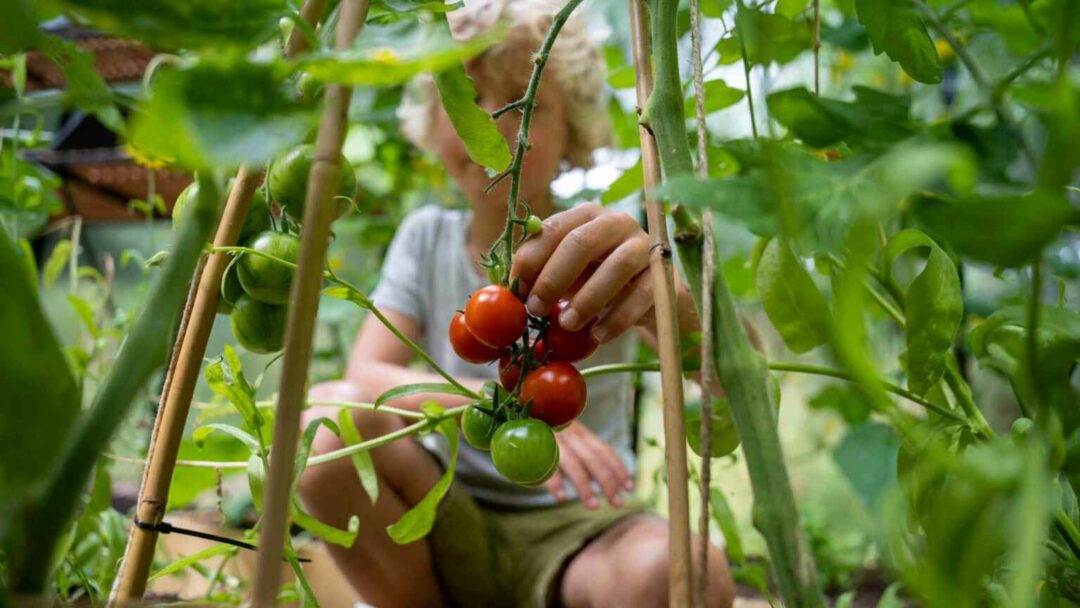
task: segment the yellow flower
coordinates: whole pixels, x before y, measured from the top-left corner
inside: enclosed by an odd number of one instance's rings
[[[945,38],[940,38],[935,41],[935,48],[940,62],[944,64],[948,63],[955,59],[955,53],[951,44]]]
[[[396,64],[400,62],[400,59],[397,53],[391,49],[384,47],[375,50],[372,57],[374,61],[386,64]]]
[[[166,156],[162,156],[149,152],[129,143],[125,147],[127,152],[138,165],[154,170],[160,169],[173,162],[175,159]]]

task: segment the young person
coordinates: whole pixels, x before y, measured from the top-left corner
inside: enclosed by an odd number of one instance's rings
[[[666,606],[668,601],[668,534],[665,520],[647,512],[633,499],[632,392],[628,375],[610,375],[588,379],[589,403],[582,417],[556,435],[561,455],[558,472],[540,488],[525,488],[506,481],[492,466],[489,455],[462,442],[454,483],[441,504],[433,530],[425,539],[406,545],[394,544],[384,529],[425,496],[445,470],[445,447],[434,437],[401,440],[371,451],[379,481],[378,501],[372,504],[347,458],[307,469],[300,482],[301,497],[314,516],[342,527],[353,514],[360,516],[361,530],[352,548],[328,547],[339,567],[364,599],[375,606]],[[545,218],[542,231],[519,247],[512,266],[531,314],[544,315],[562,298],[571,302],[559,321],[571,330],[598,318],[591,335],[601,346],[582,366],[624,361],[631,355],[636,336],[655,344],[647,235],[631,216],[587,203],[556,213],[549,185],[564,166],[587,166],[592,152],[608,138],[602,61],[581,17],[572,17],[558,38],[541,81],[521,181],[521,196],[535,214]],[[373,300],[383,313],[450,373],[475,389],[497,376],[495,367],[469,364],[455,356],[446,334],[451,318],[472,292],[488,282],[478,260],[503,230],[507,212],[508,180],[487,194],[488,174],[470,160],[428,80],[420,82],[401,112],[407,137],[439,157],[470,206],[468,212],[429,206],[408,215],[391,244]],[[521,97],[531,73],[532,60],[560,4],[547,0],[478,0],[450,14],[454,35],[464,39],[487,29],[500,17],[509,23],[506,39],[466,65],[484,109],[492,111]],[[369,402],[393,386],[441,379],[430,371],[414,368],[412,352],[374,317],[368,317],[359,332],[344,381],[314,386],[311,398]],[[731,606],[733,588],[723,551],[710,545],[711,606]],[[353,418],[365,439],[402,429],[406,422],[389,414],[355,410]],[[689,292],[679,286],[680,331],[696,332],[697,322]],[[393,406],[414,409],[430,398],[450,408],[466,401],[444,395],[413,395],[393,401]],[[497,124],[513,148],[521,114],[509,111]],[[323,453],[343,446],[338,438],[323,428],[316,437],[312,452]],[[305,413],[305,421],[336,413],[314,407]]]

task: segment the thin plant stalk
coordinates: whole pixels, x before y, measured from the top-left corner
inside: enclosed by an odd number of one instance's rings
[[[650,242],[649,262],[653,285],[658,345],[660,359],[665,443],[665,460],[668,477],[669,543],[669,606],[690,607],[692,601],[688,480],[680,340],[671,252],[663,204],[650,194],[661,181],[660,155],[652,129],[639,123],[639,135],[642,155],[645,201]],[[652,75],[649,28],[645,0],[629,0],[638,105],[648,108],[655,93]],[[682,104],[681,89],[677,96]]]
[[[351,86],[332,84],[326,87],[324,111],[316,140],[305,203],[298,265],[291,289],[278,401],[274,419],[273,439],[263,499],[264,507],[251,601],[256,608],[274,606],[281,577],[280,559],[285,545],[291,496],[293,469],[299,434],[300,413],[306,399],[307,377],[312,351],[319,296],[332,223],[336,216],[336,204],[333,200],[342,168],[339,161],[348,121],[348,111],[352,91]],[[367,0],[343,0],[335,38],[335,49],[341,51],[348,49],[364,24],[369,6]]]
[[[709,597],[710,501],[712,433],[712,397],[714,393],[714,372],[712,366],[707,365],[702,367],[700,376],[701,396],[699,433],[700,437],[701,471],[699,482],[699,543],[697,547],[697,569],[695,581],[695,605],[704,608],[709,605]],[[703,66],[701,51],[700,5],[698,0],[690,0],[690,25],[697,139],[697,176],[702,179],[708,178],[708,149]],[[705,250],[702,274],[701,313],[702,339],[701,357],[705,362],[713,358],[712,305],[712,277],[714,269],[712,212],[707,207],[702,217]]]

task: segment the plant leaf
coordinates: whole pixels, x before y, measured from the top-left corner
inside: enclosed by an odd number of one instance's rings
[[[51,252],[43,268],[43,273],[44,283],[46,287],[51,287],[65,267],[68,261],[72,248],[72,242],[68,239],[64,239],[57,243]]]
[[[207,365],[204,374],[208,385],[213,392],[225,398],[240,414],[248,428],[258,433],[262,425],[262,418],[255,405],[254,397],[255,391],[245,378],[240,360],[232,346],[226,343],[222,357]]]
[[[908,229],[894,235],[885,247],[882,257],[882,271],[884,280],[894,284],[893,265],[899,256],[913,249],[928,248],[930,252],[925,267],[907,288],[904,300],[906,321],[906,357],[909,387],[917,394],[924,395],[943,375],[946,365],[946,356],[955,341],[963,316],[963,297],[958,272],[952,260],[930,237],[914,229]]]
[[[151,582],[159,578],[179,572],[200,562],[220,555],[224,555],[238,551],[238,547],[226,544],[218,544],[209,548],[187,556],[180,559],[164,567],[150,575],[147,582]]]
[[[710,516],[720,529],[725,541],[725,549],[728,557],[734,564],[740,564],[746,562],[746,557],[738,527],[729,503],[724,495],[722,490],[718,488],[711,488],[709,494]]]
[[[415,384],[401,385],[388,390],[382,394],[375,400],[374,405],[377,407],[389,401],[405,396],[421,393],[432,393],[456,395],[471,397],[471,393],[457,386],[447,383],[419,383]]]
[[[789,246],[779,239],[773,239],[766,248],[758,265],[756,282],[763,307],[770,320],[782,336],[789,349],[798,354],[806,352],[825,342],[829,334],[829,312],[827,303],[800,260],[793,254]]]
[[[401,517],[399,521],[387,528],[388,534],[397,544],[406,544],[421,539],[429,533],[434,523],[438,506],[453,481],[457,463],[459,446],[458,425],[454,419],[446,419],[437,424],[436,430],[448,439],[450,447],[450,457],[448,466],[443,475],[423,499]]]
[[[930,37],[913,1],[901,0],[854,0],[859,20],[865,27],[875,54],[885,53],[915,80],[929,84],[941,83],[943,72],[934,43]]]
[[[868,509],[873,508],[886,489],[896,483],[897,457],[900,441],[891,428],[884,424],[873,422],[864,422],[850,428],[845,436],[833,451],[833,458],[839,468]]]
[[[372,504],[376,503],[378,496],[378,479],[370,452],[363,452],[350,455],[351,460],[361,482]],[[356,426],[350,411],[345,408],[341,408],[338,415],[338,422],[341,432],[341,437],[347,447],[363,442],[363,438]]]
[[[294,471],[291,486],[291,495],[295,495],[299,481],[307,466],[308,458],[314,438],[320,426],[325,426],[332,431],[335,435],[340,436],[340,430],[336,424],[330,419],[323,416],[309,422],[303,434],[301,435],[299,445],[294,462]]]
[[[745,90],[729,87],[723,79],[715,79],[704,82],[704,92],[705,96],[704,111],[706,116],[714,112],[727,108],[741,101],[745,95]],[[690,95],[685,101],[684,114],[688,117],[696,116],[695,95]]]
[[[419,44],[417,48],[409,49],[399,52],[387,47],[370,48],[361,50],[329,51],[309,55],[301,61],[300,67],[313,78],[321,82],[373,86],[389,86],[402,84],[422,73],[441,73],[474,57],[499,40],[504,34],[503,28],[495,28],[464,43],[457,43],[447,35],[433,36]]]
[[[352,546],[358,533],[359,525],[359,518],[354,514],[348,520],[347,529],[343,530],[323,522],[305,512],[295,500],[292,504],[292,519],[295,523],[311,533],[328,542],[347,548]]]
[[[21,253],[12,242],[6,230],[0,230],[0,275],[3,279],[4,295],[0,300],[0,333],[4,340],[4,347],[0,349],[0,393],[5,401],[0,410],[0,540],[6,536],[9,516],[31,486],[39,482],[61,454],[79,410],[78,392],[64,355],[49,323],[44,315],[34,287],[26,273]]]
[[[97,29],[142,40],[151,44],[154,48],[189,49],[195,48],[250,47],[257,45],[275,33],[278,20],[289,10],[287,4],[281,0],[232,0],[226,3],[215,0],[187,0],[183,2],[173,2],[169,0],[141,0],[137,2],[122,0],[59,0],[60,7],[90,22]]]
[[[434,79],[439,91],[441,101],[455,130],[464,144],[471,159],[478,164],[496,171],[502,171],[511,163],[511,157],[507,141],[500,132],[490,114],[479,107],[476,102],[477,94],[473,81],[465,72],[463,65],[459,64],[435,75]]]
[[[243,430],[231,425],[220,423],[211,423],[196,428],[192,433],[192,437],[196,444],[201,444],[204,438],[212,432],[217,431],[225,433],[241,441],[249,450],[254,455],[258,455],[260,450],[260,445],[257,439],[249,433]]]

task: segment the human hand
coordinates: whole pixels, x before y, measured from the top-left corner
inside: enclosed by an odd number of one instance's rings
[[[582,503],[589,509],[599,508],[599,503],[593,491],[592,482],[596,481],[610,505],[616,507],[622,504],[621,492],[631,492],[634,488],[634,483],[622,460],[612,447],[598,437],[582,423],[575,421],[555,436],[560,449],[560,460],[557,471],[545,484],[557,501],[561,502],[567,499],[566,480],[573,487]]]
[[[529,312],[537,316],[546,315],[558,301],[572,291],[569,300],[570,304],[560,315],[559,324],[572,332],[581,328],[593,319],[603,314],[591,331],[592,338],[599,343],[610,341],[644,319],[653,307],[652,281],[649,275],[649,238],[635,219],[628,214],[604,208],[594,203],[587,203],[553,215],[544,221],[542,231],[529,239],[515,252],[511,275],[520,279]]]

